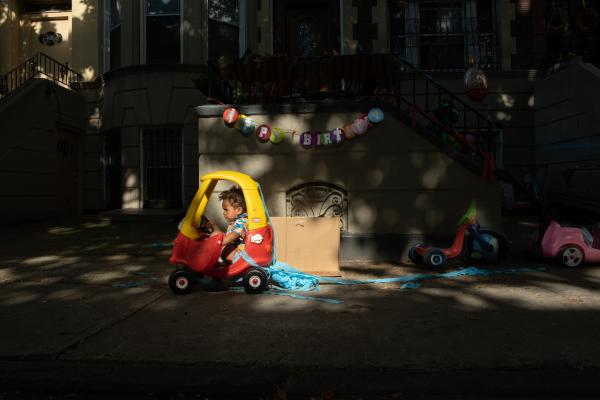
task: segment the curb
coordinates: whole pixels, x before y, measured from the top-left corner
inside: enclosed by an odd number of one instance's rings
[[[186,365],[150,363],[35,361],[0,361],[0,386],[5,390],[47,391],[97,393],[146,394],[190,394],[240,396],[246,398],[256,396],[272,396],[277,392],[283,392],[289,396],[302,396],[329,393],[337,395],[422,395],[538,396],[543,395],[573,397],[599,394],[600,369],[566,370],[516,370],[512,371],[476,370],[435,371],[396,369],[306,369],[269,368],[252,365],[241,367]]]

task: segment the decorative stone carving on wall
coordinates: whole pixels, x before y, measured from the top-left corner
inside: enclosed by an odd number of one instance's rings
[[[62,35],[59,33],[53,31],[49,31],[47,32],[39,35],[39,39],[40,43],[45,44],[49,46],[52,46],[61,42],[62,42]]]
[[[335,185],[324,182],[309,182],[293,187],[286,192],[286,216],[295,217],[340,217],[340,231],[346,231],[348,223],[347,200],[347,192],[343,189]]]

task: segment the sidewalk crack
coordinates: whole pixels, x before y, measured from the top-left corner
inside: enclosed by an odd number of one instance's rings
[[[60,360],[63,355],[72,350],[80,346],[85,342],[96,337],[105,331],[130,318],[149,307],[166,296],[167,294],[163,293],[140,307],[123,316],[112,321],[105,325],[101,326],[93,332],[83,337],[78,339],[73,343],[68,345],[62,349],[57,352],[54,357],[50,358],[57,361]]]

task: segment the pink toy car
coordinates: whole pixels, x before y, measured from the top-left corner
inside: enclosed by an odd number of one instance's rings
[[[554,221],[550,221],[546,229],[540,229],[534,243],[534,251],[542,256],[551,258],[558,257],[562,264],[567,267],[579,267],[583,262],[590,263],[600,263],[600,228],[596,227],[590,228],[580,227],[563,227]]]

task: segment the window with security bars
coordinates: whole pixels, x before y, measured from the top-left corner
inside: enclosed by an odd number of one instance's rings
[[[142,138],[143,156],[143,186],[144,208],[180,208],[182,204],[182,137],[181,130],[177,128],[165,127],[161,128],[148,128],[143,130]]]
[[[389,0],[390,32],[390,46],[392,53],[397,54],[413,64],[427,70],[463,70],[466,65],[467,57],[472,54],[480,69],[498,69],[497,52],[496,1],[489,0]]]

